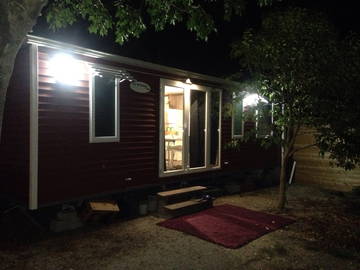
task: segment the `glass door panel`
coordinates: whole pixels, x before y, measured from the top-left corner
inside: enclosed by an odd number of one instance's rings
[[[190,108],[189,119],[190,123],[189,144],[189,164],[190,168],[203,167],[205,166],[205,142],[206,114],[206,92],[202,91],[192,90],[190,92]]]
[[[184,169],[184,153],[183,149],[184,141],[183,135],[184,125],[184,89],[176,87],[169,86],[165,86],[164,103],[164,140],[165,138],[164,145],[165,171],[169,171],[178,170]]]
[[[219,91],[215,91],[211,93],[210,115],[210,165],[214,167],[219,166],[219,146],[220,128],[219,123],[220,125],[220,118],[219,120],[220,110],[220,93]]]
[[[220,167],[220,135],[221,123],[220,119],[221,113],[221,90],[211,89],[200,85],[192,84],[187,84],[177,81],[162,79],[161,84],[161,113],[160,154],[161,158],[160,167],[160,176],[184,174],[194,171],[200,171]]]

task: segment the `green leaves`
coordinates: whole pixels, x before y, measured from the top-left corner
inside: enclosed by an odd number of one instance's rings
[[[47,13],[47,20],[52,30],[57,30],[71,25],[77,21],[81,17],[89,22],[89,27],[88,29],[90,33],[98,34],[102,36],[107,35],[110,29],[112,29],[113,23],[112,18],[108,10],[101,1],[87,0],[79,0],[75,1],[65,0],[56,0],[49,5]]]
[[[245,8],[246,4],[244,0],[224,0],[224,20],[229,21],[230,21],[233,16],[241,16],[245,10]]]
[[[349,169],[360,163],[360,120],[360,112],[356,100],[360,100],[360,40],[358,36],[352,34],[346,39],[339,43],[336,33],[325,17],[321,14],[298,8],[293,8],[286,11],[274,12],[264,19],[261,30],[257,33],[251,29],[245,32],[242,39],[232,44],[232,55],[240,60],[244,67],[251,71],[253,76],[257,77],[262,86],[258,88],[260,94],[266,96],[275,104],[274,117],[279,137],[285,147],[295,151],[293,143],[297,128],[306,125],[316,127],[318,132],[316,139],[322,153],[329,152],[331,158],[336,160],[336,165]],[[284,137],[279,136],[283,130]]]
[[[259,6],[263,7],[272,5],[273,3],[273,2],[277,1],[280,2],[283,0],[258,0]]]
[[[159,31],[163,30],[168,25],[174,25],[182,21],[183,21],[186,10],[187,11],[192,7],[192,1],[176,0],[164,1],[156,0],[158,1],[146,0],[145,2],[147,6],[147,12],[150,18],[150,22],[155,28],[155,30]]]
[[[61,1],[57,0],[50,4],[47,15],[46,19],[50,26],[50,29],[54,30],[54,31],[72,24],[77,21],[77,16],[74,9],[74,5],[69,1]]]
[[[83,19],[86,19],[89,23],[89,29],[88,27],[90,33],[98,34],[102,36],[107,35],[109,30],[112,29],[113,24],[111,16],[109,12],[105,7],[101,1],[86,0],[82,0],[76,4],[75,9],[79,12]]]
[[[130,38],[133,37],[139,37],[142,32],[146,29],[146,27],[142,20],[140,13],[140,11],[129,6],[120,4],[122,5],[117,5],[115,17],[116,19],[115,26],[115,30],[116,42],[122,44]]]
[[[137,38],[150,26],[154,27],[156,31],[163,31],[165,27],[183,23],[189,31],[194,32],[197,38],[206,41],[211,34],[217,31],[212,12],[215,12],[223,4],[224,16],[224,20],[230,20],[234,16],[240,16],[245,12],[246,4],[246,0],[227,0],[221,1],[217,0],[207,1],[181,0],[144,0],[140,1],[120,0],[113,1],[97,0],[53,0],[47,9],[47,19],[51,29],[56,30],[66,27],[73,24],[80,19],[85,20],[89,23],[88,32],[102,36],[106,35],[112,30],[115,34],[116,42],[122,44],[131,38]],[[266,6],[271,5],[273,1],[269,0],[258,0],[259,6]]]
[[[360,38],[357,34],[350,33],[347,37],[338,44],[336,54],[331,56],[336,59],[336,61],[331,71],[333,75],[327,79],[326,89],[321,89],[317,92],[319,103],[319,107],[316,113],[318,117],[319,121],[318,133],[316,137],[316,140],[323,150],[330,152],[330,157],[336,160],[336,165],[350,170],[360,163],[360,123],[358,119],[360,119],[360,112],[358,104],[360,97],[359,84],[360,86]]]
[[[185,22],[187,29],[196,33],[197,38],[202,40],[206,40],[211,33],[216,30],[213,18],[202,6],[196,4],[191,0],[181,0],[159,1],[155,1],[147,0],[147,10],[150,17],[151,23],[157,31],[161,31],[168,25],[174,25],[181,22]]]
[[[216,31],[215,24],[213,19],[212,16],[207,13],[206,12],[203,8],[199,7],[200,8],[192,9],[191,11],[188,18],[186,26],[187,26],[187,29],[196,33],[197,38],[201,39],[206,41],[211,32]]]

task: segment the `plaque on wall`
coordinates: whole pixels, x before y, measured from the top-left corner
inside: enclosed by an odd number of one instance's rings
[[[150,85],[144,82],[136,81],[130,83],[130,88],[134,91],[138,93],[147,93],[151,91],[151,89]]]

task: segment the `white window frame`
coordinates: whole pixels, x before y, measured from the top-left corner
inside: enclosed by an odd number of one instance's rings
[[[243,138],[244,136],[244,124],[245,122],[243,116],[241,125],[242,129],[242,133],[241,135],[237,134],[234,133],[235,129],[234,127],[235,123],[235,111],[233,108],[232,113],[232,138],[235,139]],[[263,136],[258,135],[258,110],[255,110],[255,120],[256,118],[255,124],[256,134],[256,138],[265,138],[271,136],[273,136],[273,131],[272,129],[269,135],[261,135]],[[271,107],[271,123],[273,123],[273,113],[274,105],[272,102]],[[233,107],[235,103],[234,100],[234,95],[232,101]],[[249,94],[251,94],[252,93],[247,93],[247,95],[245,95],[243,99]],[[244,106],[242,106],[243,109],[242,114],[244,111]],[[243,102],[243,100],[240,101]]]
[[[120,118],[119,99],[119,89],[121,80],[114,74],[112,72],[104,71],[103,74],[107,74],[114,76],[115,80],[114,90],[115,92],[115,120],[114,118],[115,124],[115,136],[95,136],[95,125],[96,127],[95,118],[95,97],[94,93],[95,87],[95,77],[100,75],[96,72],[92,71],[90,75],[91,77],[89,81],[89,98],[90,104],[89,108],[90,112],[89,123],[89,143],[97,143],[120,142],[120,126],[119,122]]]
[[[232,138],[234,139],[243,138],[244,134],[244,121],[242,116],[241,130],[241,134],[235,134],[235,108],[234,110],[235,99],[234,94],[236,93],[233,93],[232,102],[232,128],[231,126]],[[242,115],[244,110],[244,109],[242,105]],[[240,101],[243,103],[243,100]]]
[[[189,84],[174,80],[164,79],[160,78],[160,103],[159,148],[159,176],[162,177],[186,174],[207,171],[221,168],[221,113],[222,89],[214,89],[205,86],[194,84]],[[184,120],[183,141],[183,168],[177,170],[165,171],[164,156],[165,147],[164,114],[165,86],[170,86],[182,88],[184,89]],[[206,121],[205,126],[205,166],[190,168],[189,161],[189,155],[190,153],[189,148],[190,126],[189,128],[190,110],[188,101],[190,98],[190,90],[204,91],[206,95],[206,108],[205,117]],[[210,152],[211,132],[207,132],[210,130],[211,91],[219,91],[219,100],[220,104],[219,109],[218,149],[219,161],[217,166],[212,166],[210,163]]]

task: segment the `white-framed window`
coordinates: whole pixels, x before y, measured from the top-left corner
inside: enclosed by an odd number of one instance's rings
[[[159,139],[160,157],[159,176],[165,176],[188,173],[220,168],[221,114],[221,90],[207,87],[199,85],[170,80],[161,79],[160,112],[160,134]]]
[[[233,92],[232,121],[232,137],[235,138],[241,138],[244,134],[244,130],[243,111],[243,99],[242,95],[234,93]]]
[[[236,139],[237,138],[241,138],[248,133],[254,133],[258,138],[270,136],[272,135],[273,111],[273,104],[269,103],[266,99],[254,93],[247,93],[241,92],[239,93],[234,93],[233,96],[232,124],[232,137]]]
[[[91,75],[89,83],[90,101],[90,120],[89,131],[90,137],[89,139],[90,143],[96,143],[117,142],[120,140],[119,131],[119,88],[120,80],[114,73],[103,71],[98,72],[93,71]]]

